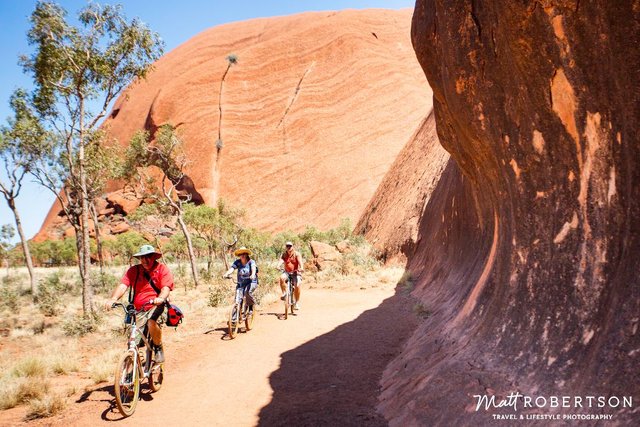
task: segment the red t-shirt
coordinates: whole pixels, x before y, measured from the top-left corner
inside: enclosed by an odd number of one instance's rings
[[[282,260],[284,261],[285,271],[289,272],[290,273],[298,270],[299,268],[299,264],[298,253],[294,250],[291,255],[286,251],[285,251],[282,256]]]
[[[134,284],[134,305],[137,310],[142,309],[151,300],[159,295],[153,288],[145,277],[143,265],[136,265],[129,268],[123,277],[121,282],[127,286]],[[172,275],[168,267],[164,264],[156,262],[149,274],[155,285],[160,290],[166,286],[173,290],[174,284]]]

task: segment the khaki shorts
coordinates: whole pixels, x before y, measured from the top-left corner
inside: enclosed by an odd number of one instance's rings
[[[294,286],[300,286],[302,281],[302,277],[300,274],[296,274],[292,276],[292,278]],[[287,273],[282,273],[281,278],[285,283],[288,279],[289,274]]]

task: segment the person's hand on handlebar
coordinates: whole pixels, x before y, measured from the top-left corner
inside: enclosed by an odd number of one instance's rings
[[[113,309],[116,305],[118,300],[110,299],[106,301],[105,300],[103,308],[107,311]]]
[[[149,301],[149,305],[150,304],[158,306],[163,304],[167,301],[164,298],[158,297]]]

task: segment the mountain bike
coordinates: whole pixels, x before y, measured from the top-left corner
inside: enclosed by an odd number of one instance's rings
[[[128,417],[134,413],[139,398],[140,384],[144,379],[148,379],[148,385],[152,392],[160,390],[164,377],[163,363],[156,363],[149,333],[147,327],[143,333],[137,326],[137,316],[144,311],[138,311],[130,304],[126,306],[121,303],[114,303],[111,308],[121,307],[125,314],[125,324],[129,325],[130,331],[128,342],[128,348],[120,358],[115,373],[115,379],[114,384],[116,405],[123,416]],[[140,341],[141,349],[137,348]],[[141,355],[141,351],[146,352]]]
[[[295,305],[297,301],[295,299],[295,289],[294,282],[293,278],[301,273],[295,271],[293,272],[289,272],[281,271],[287,275],[285,288],[284,307],[285,309],[284,314],[284,318],[287,319],[289,313],[294,314]]]
[[[249,289],[251,285],[243,286],[243,296],[240,303],[234,302],[229,313],[228,328],[229,335],[232,340],[238,333],[240,327],[239,325],[244,322],[246,332],[251,331],[255,315],[254,314],[254,310],[251,310],[247,300]]]

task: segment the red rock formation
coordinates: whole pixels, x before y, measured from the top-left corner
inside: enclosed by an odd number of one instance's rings
[[[129,88],[117,101],[105,125],[111,135],[124,145],[139,129],[153,130],[167,122],[174,124],[185,142],[187,155],[191,162],[186,172],[192,181],[191,191],[211,205],[220,196],[233,205],[248,210],[248,225],[268,230],[301,229],[310,223],[322,229],[337,226],[342,218],[358,219],[394,159],[420,121],[431,108],[431,93],[411,47],[409,34],[411,10],[350,10],[341,12],[320,12],[226,24],[203,32],[161,58],[146,80]],[[226,57],[234,53],[239,61],[228,70],[222,89],[222,149],[217,148],[221,80],[228,64]],[[51,214],[43,228],[51,223]],[[110,191],[119,189],[113,184]]]
[[[419,126],[416,132],[402,150],[389,170],[372,198],[355,228],[356,233],[365,235],[368,241],[372,243],[384,260],[389,261],[406,261],[406,257],[413,254],[418,238],[419,223],[432,192],[435,188],[448,161],[449,155],[440,144],[437,137],[434,115],[430,113]]]
[[[614,2],[553,1],[518,2],[501,0],[491,2],[436,0],[417,0],[411,34],[416,52],[434,92],[434,107],[439,139],[452,157],[421,218],[416,249],[408,264],[419,282],[414,293],[433,314],[410,339],[403,354],[386,369],[381,409],[392,425],[482,425],[494,422],[491,413],[514,414],[513,407],[476,411],[477,395],[496,395],[499,401],[514,391],[529,396],[571,396],[570,408],[525,408],[521,399],[516,414],[612,414],[617,425],[638,425],[640,334],[640,280],[638,274],[640,245],[640,145],[637,130],[640,125],[640,1]],[[576,407],[574,396],[632,396],[634,407]]]

